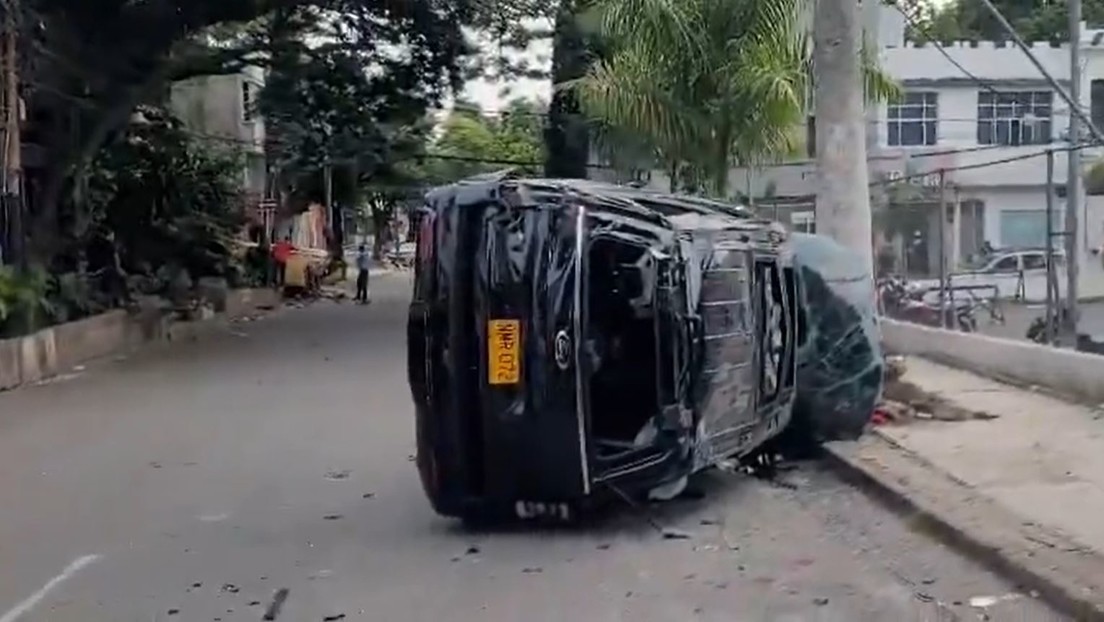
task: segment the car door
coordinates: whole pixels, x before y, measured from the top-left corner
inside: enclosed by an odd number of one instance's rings
[[[1021,269],[1020,256],[1016,254],[1007,254],[995,258],[974,284],[979,285],[991,285],[997,289],[999,298],[1016,298],[1021,292]]]
[[[1023,253],[1021,257],[1023,272],[1023,287],[1025,299],[1031,301],[1041,301],[1046,299],[1047,273],[1047,265],[1045,253],[1032,251]]]
[[[792,386],[794,367],[794,332],[791,291],[774,255],[758,255],[741,243],[721,238],[714,243],[713,251],[703,273],[699,303],[703,340],[702,371],[696,384],[695,399],[698,406],[704,445],[712,457],[724,457],[748,448],[753,428],[771,412],[770,408],[783,397],[783,392]]]

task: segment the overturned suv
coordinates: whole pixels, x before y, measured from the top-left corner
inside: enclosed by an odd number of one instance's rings
[[[427,494],[438,513],[470,519],[505,516],[570,518],[590,500],[608,495],[674,495],[690,474],[726,459],[743,457],[784,432],[810,439],[858,435],[881,390],[881,357],[878,351],[871,285],[844,250],[814,236],[792,238],[782,227],[731,204],[578,180],[521,179],[499,173],[430,191],[419,219],[414,289],[408,320],[408,375],[416,410],[417,464]],[[811,257],[807,267],[801,260],[803,246]]]

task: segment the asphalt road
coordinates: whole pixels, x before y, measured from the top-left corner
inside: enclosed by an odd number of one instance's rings
[[[705,498],[671,503],[659,508],[657,520],[690,533],[689,540],[663,540],[636,511],[625,510],[584,528],[559,530],[508,529],[475,534],[433,514],[423,497],[412,462],[412,411],[404,376],[404,276],[378,278],[370,308],[322,301],[305,309],[284,309],[261,321],[235,325],[192,343],[170,345],[85,369],[52,383],[0,395],[0,622],[258,621],[271,608],[278,621],[576,621],[890,620],[1033,620],[1062,620],[1033,598],[928,539],[812,462],[785,473],[782,483],[717,473],[704,478]]]

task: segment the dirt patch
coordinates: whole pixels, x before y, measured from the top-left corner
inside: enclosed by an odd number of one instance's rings
[[[939,395],[926,390],[907,380],[907,362],[899,357],[887,359],[886,372],[886,380],[883,395],[883,401],[876,413],[876,422],[902,424],[918,420],[954,422],[996,419],[997,415],[988,412],[966,409]]]

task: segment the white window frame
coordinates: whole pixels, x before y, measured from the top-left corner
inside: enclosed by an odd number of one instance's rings
[[[894,147],[921,146],[932,146],[938,144],[938,106],[939,94],[935,91],[909,91],[904,93],[901,100],[887,105],[887,145]]]
[[[979,145],[999,145],[1010,146],[1033,145],[1045,145],[1053,142],[1053,114],[1054,92],[1045,90],[1009,91],[995,93],[988,90],[978,91],[977,115],[978,113],[977,138]]]
[[[256,91],[254,84],[247,80],[242,80],[241,86],[242,118],[243,122],[247,123],[251,123],[255,121],[255,99],[254,95]]]

